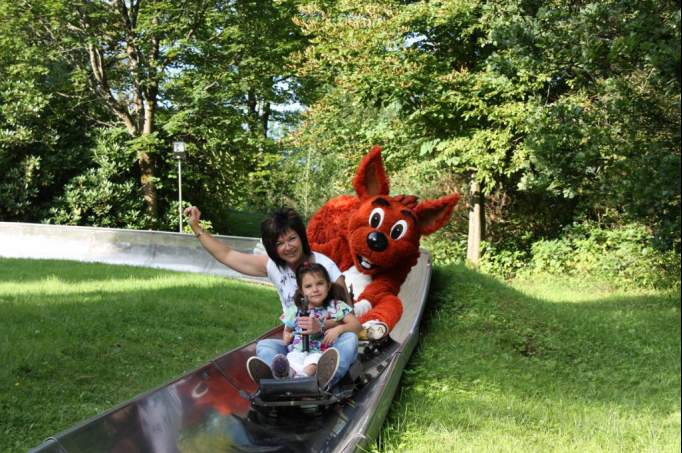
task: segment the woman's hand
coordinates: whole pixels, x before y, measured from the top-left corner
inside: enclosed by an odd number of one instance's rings
[[[338,337],[342,332],[343,329],[339,326],[326,330],[322,344],[325,345],[330,346],[334,344],[334,343]]]
[[[192,206],[184,209],[184,214],[188,219],[189,224],[193,227],[198,226],[201,217],[201,213],[197,206]]]
[[[312,317],[298,317],[298,323],[299,327],[303,330],[303,333],[308,335],[313,334],[319,333],[321,330],[321,322],[318,318]]]
[[[283,332],[283,342],[288,345],[289,344],[290,344],[293,338],[293,331],[289,331],[285,329]]]

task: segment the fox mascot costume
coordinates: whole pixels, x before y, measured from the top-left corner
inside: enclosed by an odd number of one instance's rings
[[[374,147],[362,160],[353,179],[353,186],[357,196],[344,195],[331,199],[315,213],[309,222],[307,231],[311,248],[330,257],[343,272],[348,288],[352,287],[355,297],[354,310],[364,328],[368,338],[375,340],[387,335],[400,319],[403,309],[398,293],[410,270],[417,262],[420,255],[419,246],[421,236],[435,232],[447,223],[460,195],[455,193],[438,199],[419,202],[417,197],[409,195],[389,196],[389,182],[384,170],[380,147]]]

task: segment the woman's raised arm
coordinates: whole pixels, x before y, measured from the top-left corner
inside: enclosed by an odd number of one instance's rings
[[[213,237],[201,227],[199,221],[201,216],[201,212],[195,205],[185,209],[184,213],[188,218],[189,224],[192,230],[199,240],[202,246],[218,261],[240,273],[252,276],[267,276],[267,268],[266,268],[268,257],[265,255],[255,255],[236,251],[226,244]]]

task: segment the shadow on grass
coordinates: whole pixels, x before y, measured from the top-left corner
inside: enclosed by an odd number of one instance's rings
[[[72,294],[19,295],[11,301],[0,299],[0,390],[0,451],[24,451],[39,444],[46,437],[195,368],[221,354],[253,339],[278,323],[279,305],[276,293],[267,287],[229,282],[215,277],[216,286],[200,287],[189,284],[149,290],[142,281],[139,288],[123,291],[117,289],[115,279],[109,289]],[[74,263],[57,263],[61,267],[52,273],[61,280],[68,281],[71,270],[91,266]],[[95,266],[89,273],[81,273],[76,281],[87,281],[88,275],[100,282],[110,270],[109,266]],[[159,275],[176,275],[165,271],[150,271],[149,279]]]
[[[383,433],[390,439],[392,433],[399,438],[405,423],[416,423],[420,433],[432,426],[449,426],[454,431],[474,431],[497,424],[509,424],[539,433],[547,429],[546,423],[570,433],[571,426],[560,427],[564,418],[578,419],[591,411],[600,411],[609,407],[627,414],[651,413],[666,419],[676,413],[679,420],[680,396],[680,294],[640,295],[623,294],[579,302],[558,302],[532,297],[499,281],[461,266],[448,266],[434,271],[429,300],[421,327],[422,338],[404,373],[401,395],[391,409],[389,426]],[[576,411],[570,414],[561,411]]]
[[[75,283],[106,279],[111,280],[133,279],[140,280],[153,280],[168,272],[167,270],[146,268],[134,266],[96,263],[82,263],[64,260],[40,260],[5,258],[0,258],[0,283],[26,283],[40,281],[51,278],[57,278],[61,281]],[[59,271],[68,267],[69,273]]]

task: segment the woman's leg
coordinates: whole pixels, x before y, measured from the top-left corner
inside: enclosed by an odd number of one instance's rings
[[[272,361],[275,355],[280,354],[287,355],[287,347],[285,343],[281,340],[273,339],[264,339],[259,341],[256,346],[256,355],[270,366],[272,366]]]
[[[331,381],[330,386],[334,385],[344,377],[349,370],[351,366],[356,360],[358,352],[358,338],[356,334],[352,332],[346,332],[339,336],[333,346],[339,353],[339,365],[336,373]]]

